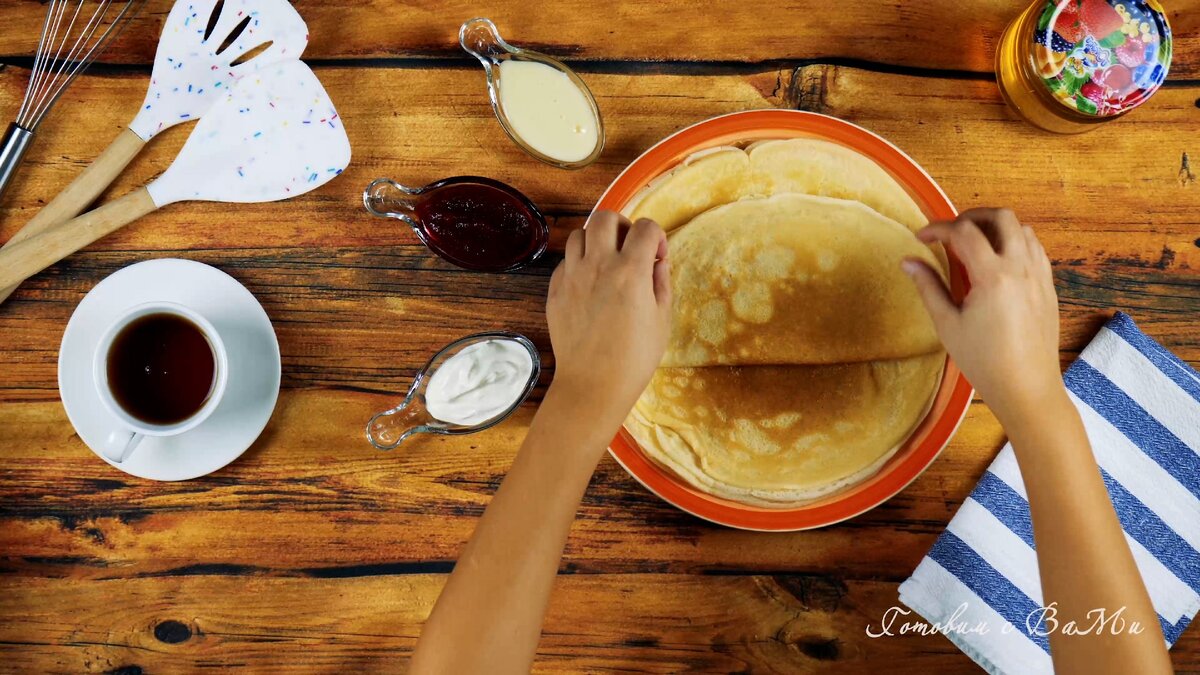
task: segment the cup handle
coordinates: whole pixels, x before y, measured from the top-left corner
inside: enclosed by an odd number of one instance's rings
[[[127,460],[144,437],[142,434],[127,430],[116,430],[109,433],[102,449],[104,456],[116,463],[122,463]]]

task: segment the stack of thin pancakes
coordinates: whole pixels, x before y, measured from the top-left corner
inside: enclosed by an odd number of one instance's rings
[[[945,271],[944,253],[921,244],[911,233],[927,223],[919,207],[899,184],[872,160],[848,148],[814,138],[758,142],[746,148],[724,147],[699,153],[646,188],[625,210],[629,218],[653,218],[669,232],[674,300],[672,336],[664,359],[625,424],[649,457],[697,488],[719,497],[761,506],[786,507],[819,498],[871,476],[890,458],[923,418],[936,391],[946,356],[913,285],[899,267],[903,257],[918,257]]]

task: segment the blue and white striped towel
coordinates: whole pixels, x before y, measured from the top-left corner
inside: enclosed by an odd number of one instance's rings
[[[1063,375],[1071,396],[1080,412],[1102,474],[1169,645],[1173,644],[1200,609],[1200,374],[1141,332],[1127,314],[1117,313]],[[1011,445],[1006,445],[910,578],[900,585],[900,600],[949,638],[989,673],[1053,673],[1045,630],[1027,630],[1027,617],[1043,605],[1027,496]],[[987,633],[971,630],[980,624],[987,627]]]

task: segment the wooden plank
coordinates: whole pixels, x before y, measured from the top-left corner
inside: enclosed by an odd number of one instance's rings
[[[489,329],[514,329],[534,339],[549,366],[553,364],[543,312],[546,284],[555,259],[549,258],[520,273],[488,277],[447,268],[417,244],[380,246],[374,249],[164,250],[80,254],[29,284],[0,309],[0,332],[5,335],[6,349],[0,352],[0,401],[57,399],[56,370],[58,348],[67,320],[84,293],[104,277],[122,267],[148,258],[178,256],[212,264],[232,274],[253,292],[273,319],[283,355],[284,387],[328,387],[394,391],[441,346],[462,335]],[[1200,363],[1200,338],[1193,323],[1200,303],[1200,249],[1173,235],[1152,234],[1115,238],[1105,231],[1086,238],[1064,230],[1043,235],[1048,247],[1076,248],[1093,244],[1103,256],[1084,262],[1066,262],[1053,252],[1062,313],[1062,357],[1065,363],[1074,358],[1116,308],[1132,313],[1146,331],[1188,362]],[[1153,254],[1158,246],[1180,252],[1173,257]]]
[[[146,671],[248,666],[257,672],[398,670],[403,664],[442,582],[443,573],[509,461],[525,419],[472,439],[441,439],[383,457],[348,440],[329,409],[312,409],[332,394],[287,395],[266,444],[217,474],[188,483],[154,484],[118,474],[90,457],[64,429],[28,404],[3,406],[0,427],[19,431],[11,447],[31,451],[17,459],[6,446],[0,486],[7,499],[0,511],[0,656],[15,670],[30,672],[90,672],[137,665]],[[919,559],[988,461],[999,430],[987,411],[977,405],[954,444],[932,468],[890,504],[833,529],[768,536],[719,528],[684,516],[657,501],[607,460],[602,465],[569,542],[556,592],[540,649],[539,670],[577,672],[619,668],[649,671],[860,672],[870,664],[887,661],[891,672],[972,672],[973,666],[941,636],[906,635],[869,641],[865,635],[897,601],[895,585]],[[1172,655],[1181,673],[1200,668],[1200,632],[1185,632]],[[346,397],[355,414],[375,403]],[[330,420],[301,431],[298,418]]]
[[[957,203],[1013,203],[1041,227],[1135,232],[1153,228],[1193,235],[1200,187],[1181,167],[1184,152],[1200,168],[1200,119],[1195,110],[1200,86],[1169,88],[1126,118],[1080,136],[1049,136],[1019,121],[1007,111],[993,82],[916,77],[829,66],[810,66],[796,70],[770,69],[755,73],[706,75],[596,74],[588,77],[604,112],[608,136],[606,152],[598,163],[582,171],[557,171],[526,156],[504,136],[488,104],[481,70],[456,68],[416,69],[317,68],[350,132],[355,155],[347,174],[308,195],[282,203],[240,206],[237,228],[202,227],[198,223],[229,218],[226,206],[189,203],[172,206],[105,240],[100,247],[146,247],[148,231],[163,248],[269,246],[283,239],[293,245],[362,246],[377,243],[383,232],[413,242],[405,229],[368,218],[358,202],[358,191],[371,179],[385,174],[416,185],[450,175],[472,172],[508,180],[555,217],[576,217],[586,213],[610,181],[643,150],[677,129],[718,114],[766,107],[795,107],[842,117],[884,135],[919,161]],[[23,167],[0,206],[0,236],[7,236],[100,151],[131,117],[146,78],[128,75],[80,78],[42,127]],[[107,196],[123,194],[165,169],[190,131],[184,125],[165,132],[134,163]],[[15,111],[25,84],[22,76],[0,71],[0,111]],[[96,115],[77,114],[99,99],[129,102]]]
[[[8,667],[25,672],[92,672],[135,667],[147,672],[243,667],[259,672],[402,672],[423,622],[444,580],[438,575],[315,580],[243,576],[80,582],[64,579],[0,581],[0,653]],[[875,659],[887,659],[896,673],[973,672],[971,662],[941,635],[901,635],[870,640],[865,631],[868,624],[880,625],[884,611],[896,603],[894,585],[877,582],[844,583],[816,576],[702,577],[653,575],[560,576],[539,650],[538,671],[739,672],[859,672]]]
[[[189,672],[207,668],[243,668],[257,672],[403,672],[421,626],[444,581],[440,574],[329,579],[291,579],[245,575],[230,577],[205,576],[84,582],[68,579],[0,580],[0,654],[8,667],[20,672]],[[886,610],[897,605],[894,584],[874,581],[844,581],[808,575],[733,576],[634,575],[560,575],[547,617],[535,670],[539,672],[596,672],[612,670],[655,673],[700,672],[861,673],[886,662],[890,673],[975,673],[978,669],[942,635],[899,634],[900,618],[892,636],[869,638],[867,630],[879,635]],[[1172,654],[1178,672],[1196,671],[1198,633],[1185,634]]]
[[[391,453],[376,452],[362,439],[361,430],[371,413],[394,404],[397,395],[305,390],[285,392],[262,439],[239,460],[211,476],[179,483],[158,483],[124,475],[93,456],[73,433],[58,403],[10,403],[0,406],[0,468],[0,552],[0,574],[104,578],[189,574],[197,570],[250,569],[265,574],[344,575],[361,567],[398,572],[418,570],[431,563],[447,569],[510,464],[532,416],[532,405],[498,428],[471,437],[420,437]],[[977,404],[951,445],[932,469],[887,504],[836,528],[767,536],[715,526],[686,515],[658,499],[606,457],[589,488],[563,562],[564,572],[682,572],[781,571],[830,574],[899,581],[909,574],[973,486],[1002,441],[1002,432],[987,408]]]
[[[586,214],[604,187],[639,153],[666,134],[717,113],[784,105],[789,70],[776,69],[744,75],[657,76],[599,75],[590,77],[606,119],[607,152],[596,164],[579,171],[556,170],[531,158],[509,141],[490,110],[482,69],[317,68],[317,72],[334,101],[350,135],[354,155],[350,168],[340,177],[306,196],[280,203],[239,206],[237,227],[215,228],[197,225],[229,218],[228,206],[186,203],[152,215],[106,241],[112,244],[145,246],[145,238],[132,238],[138,230],[154,232],[166,246],[185,247],[272,246],[284,240],[293,245],[370,246],[385,238],[416,242],[405,226],[369,218],[361,205],[359,194],[369,181],[384,174],[417,186],[445,176],[473,173],[509,181],[554,216]],[[118,76],[80,78],[59,103],[59,109],[43,125],[21,171],[7,191],[0,212],[0,232],[5,236],[32,215],[42,202],[68,182],[112,139],[135,112],[146,78],[138,73]],[[182,125],[164,132],[140,155],[108,194],[117,196],[139,186],[166,168],[191,130]],[[0,111],[16,111],[25,80],[11,70],[0,72]],[[79,115],[97,100],[128,101],[124,107],[94,115]]]
[[[0,311],[0,328],[12,347],[0,353],[0,399],[54,399],[54,366],[62,328],[80,297],[106,274],[144,258],[180,255],[220,266],[251,287],[275,321],[284,352],[285,385],[393,389],[391,374],[416,369],[434,349],[457,336],[486,328],[505,327],[527,332],[546,349],[542,299],[553,256],[521,274],[489,276],[458,271],[427,253],[405,226],[367,216],[357,191],[381,174],[418,185],[448,175],[475,173],[499,177],[524,190],[551,215],[558,241],[582,219],[613,177],[642,150],[683,125],[728,111],[790,105],[840,116],[879,132],[915,156],[960,206],[1009,204],[1040,231],[1056,265],[1064,312],[1064,360],[1074,357],[1113,308],[1130,310],[1147,331],[1187,360],[1200,363],[1200,338],[1190,321],[1200,310],[1200,184],[1179,176],[1182,154],[1200,158],[1200,121],[1193,104],[1200,87],[1167,89],[1142,111],[1084,136],[1060,137],[1043,134],[1010,117],[991,83],[876,73],[857,69],[814,66],[801,69],[718,75],[595,75],[591,79],[609,119],[610,147],[599,164],[579,172],[556,171],[525,156],[505,138],[482,95],[480,72],[458,69],[319,69],[350,128],[356,157],[346,174],[311,194],[287,202],[259,205],[179,204],[152,215],[28,282]],[[106,119],[53,117],[48,121],[0,211],[0,236],[8,236],[117,132],[120,115]],[[187,133],[176,128],[157,140],[110,193],[120,195],[162,170]],[[90,100],[130,100],[140,86],[137,76],[83,78],[64,105],[80,107]],[[15,106],[19,80],[0,72],[0,106]]]
[[[837,4],[835,12],[827,2],[804,0],[750,6],[736,0],[713,0],[700,11],[692,2],[624,1],[616,12],[607,4],[573,0],[551,3],[533,3],[510,0],[487,2],[452,0],[433,5],[372,0],[361,2],[321,2],[311,0],[294,3],[312,29],[306,59],[467,58],[456,41],[459,24],[470,17],[489,16],[511,42],[577,61],[651,61],[745,63],[808,59],[851,59],[908,67],[992,72],[994,47],[1005,26],[1027,6],[1027,0],[990,0],[968,3],[944,0],[916,3],[876,1]],[[169,2],[151,2],[130,28],[102,56],[102,61],[121,64],[150,64]],[[1195,78],[1200,70],[1200,4],[1195,0],[1177,0],[1167,5],[1176,40],[1172,77]],[[45,10],[41,2],[9,2],[4,11],[8,28],[0,38],[0,55],[28,57],[34,53]]]

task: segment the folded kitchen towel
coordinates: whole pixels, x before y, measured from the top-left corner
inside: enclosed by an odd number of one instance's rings
[[[1109,493],[1154,606],[1168,645],[1173,644],[1200,609],[1200,374],[1141,332],[1129,316],[1119,312],[1100,332],[1063,376],[1071,397],[1080,412]],[[990,673],[1053,673],[1045,624],[1037,624],[1043,604],[1027,496],[1011,445],[1005,446],[910,578],[900,585],[900,600],[947,637]]]

